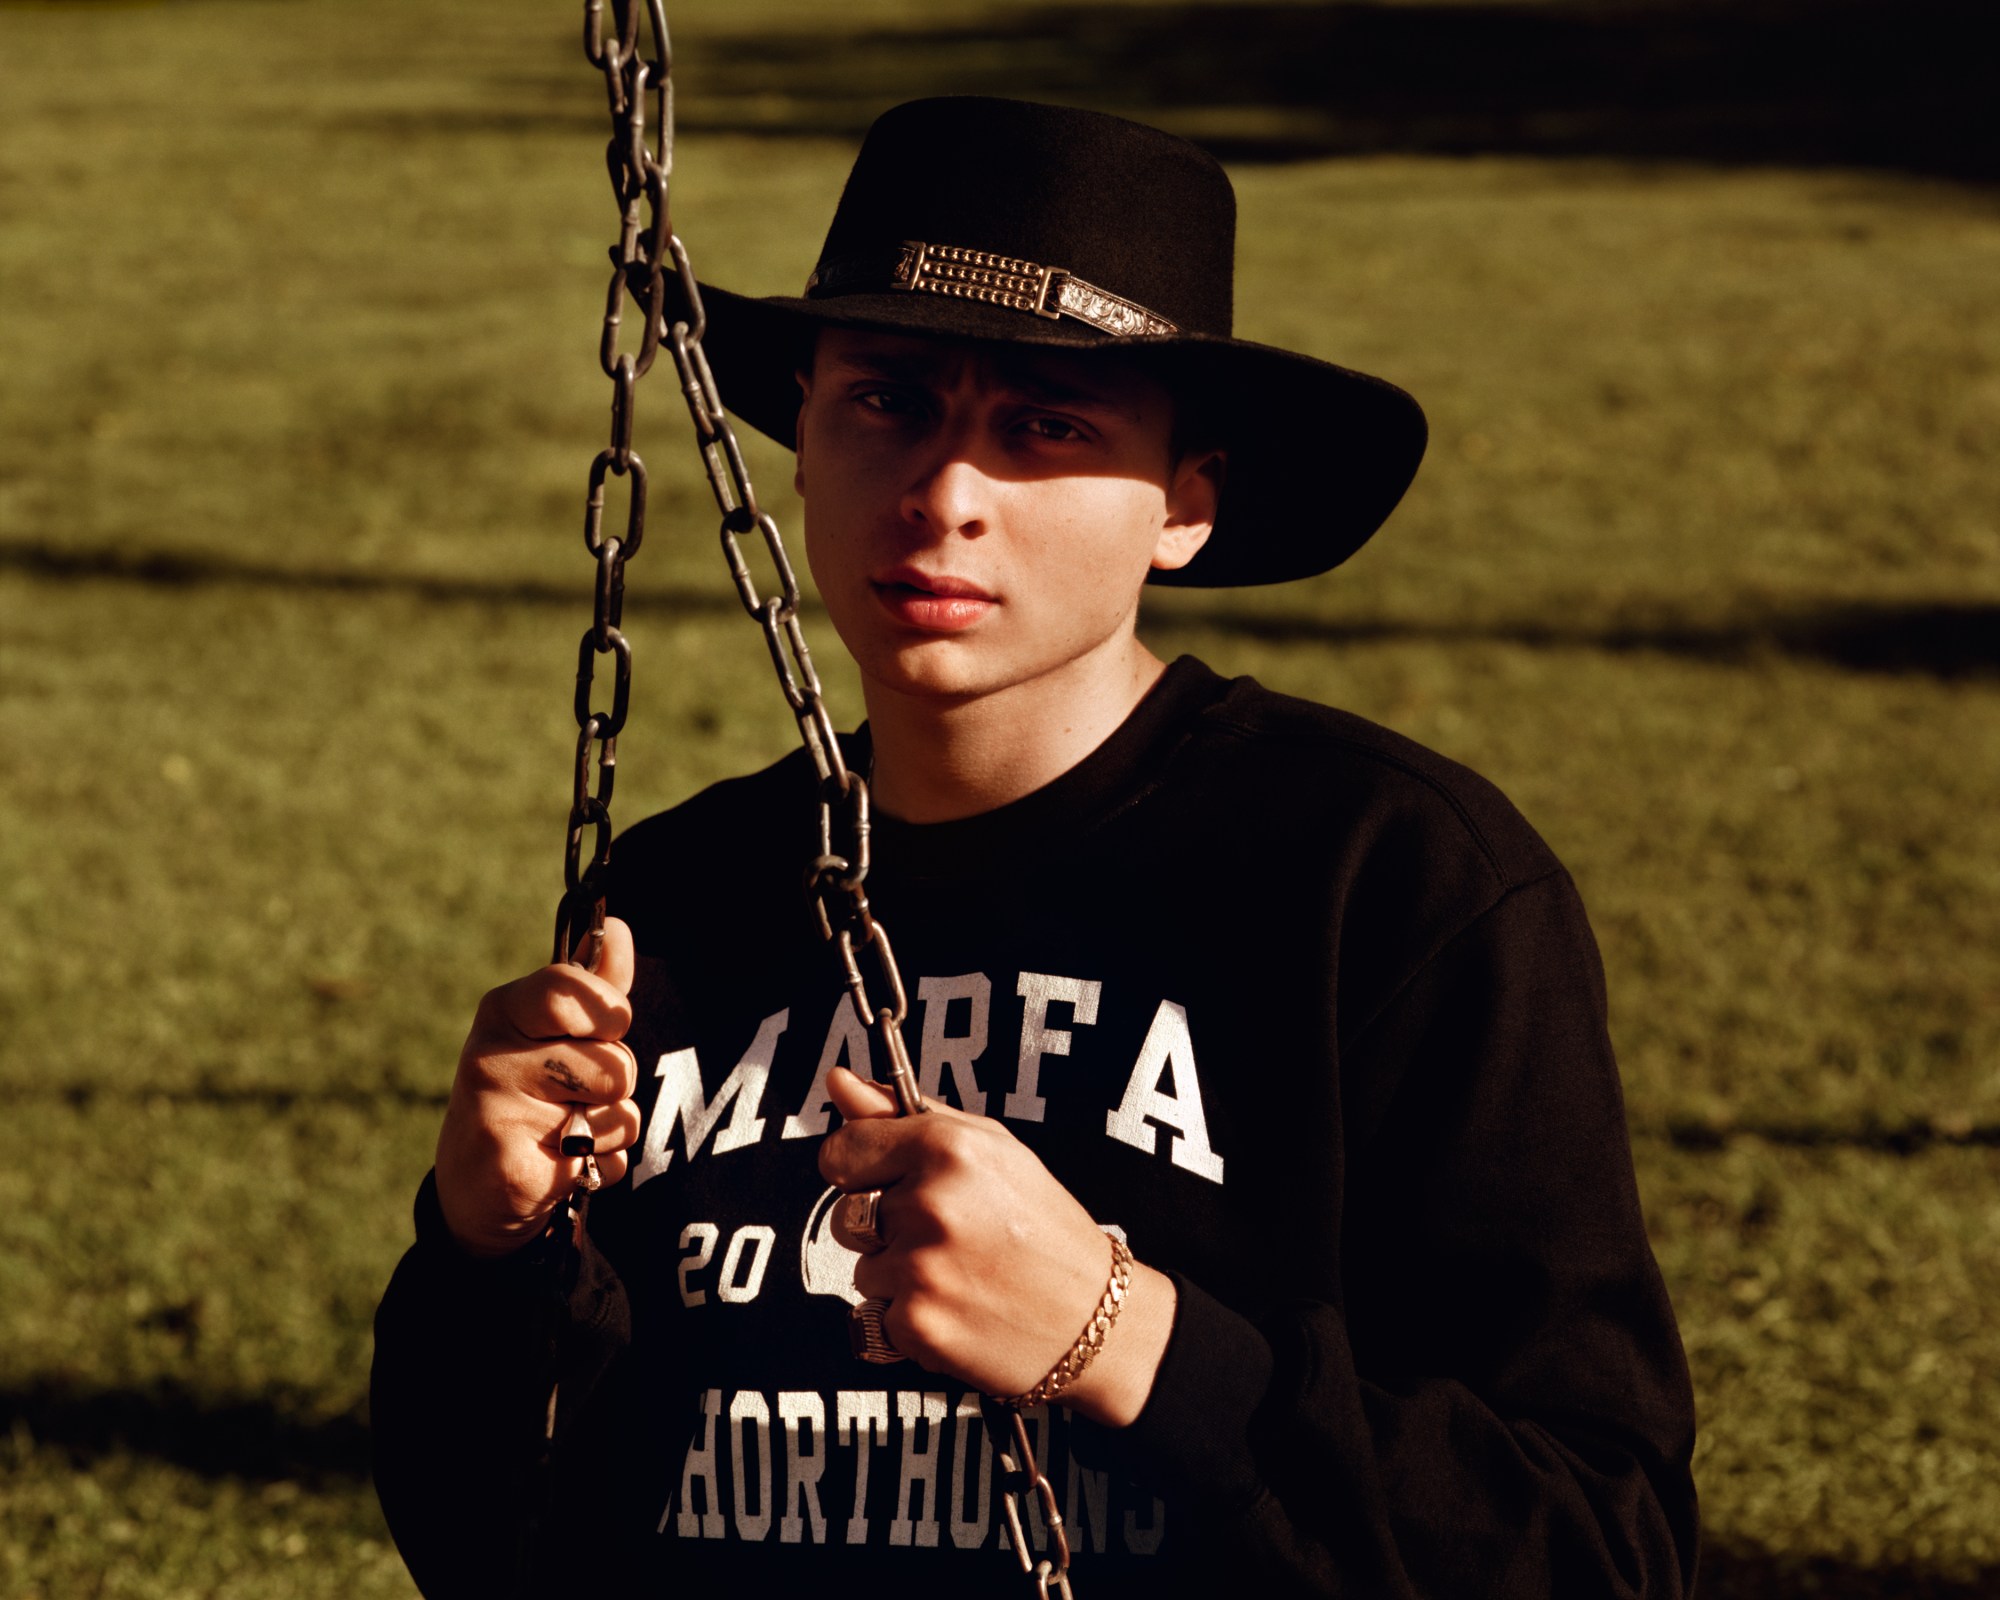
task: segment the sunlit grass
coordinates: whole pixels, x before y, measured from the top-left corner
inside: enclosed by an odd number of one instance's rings
[[[584,467],[607,427],[594,335],[610,221],[594,86],[573,52],[571,7],[228,4],[0,7],[0,334],[0,1072],[21,1153],[0,1174],[0,1390],[33,1401],[1,1449],[0,1589],[51,1596],[408,1594],[357,1467],[370,1309],[398,1251],[464,1021],[483,988],[542,957],[558,876],[575,646],[589,603],[579,524]],[[1973,1375],[2000,1368],[1992,1151],[1892,1145],[2000,1125],[2000,689],[1990,677],[1850,671],[1758,630],[1833,607],[2000,603],[2000,322],[1991,297],[2000,219],[1986,194],[1882,176],[1385,158],[1242,170],[1241,329],[1397,377],[1426,402],[1436,442],[1418,487],[1383,538],[1338,575],[1266,594],[1161,596],[1146,625],[1156,645],[1381,719],[1495,778],[1571,863],[1603,941],[1644,1191],[1703,1400],[1703,1512],[1720,1547],[1963,1578],[1999,1564],[2000,1422]],[[782,752],[793,737],[753,627],[733,612],[671,388],[655,379],[642,405],[657,510],[633,579],[638,686],[617,801],[626,820]],[[684,141],[675,208],[705,273],[771,293],[802,281],[849,154],[840,142],[694,135]],[[698,81],[705,29],[824,18],[775,1],[674,7],[686,74]],[[182,585],[74,575],[162,556],[192,577]],[[760,443],[753,457],[772,505],[795,528],[784,456]],[[816,620],[822,665],[846,720],[859,715],[851,674]],[[881,0],[855,22],[921,19],[930,9]],[[1850,1141],[1795,1150],[1731,1128]]]

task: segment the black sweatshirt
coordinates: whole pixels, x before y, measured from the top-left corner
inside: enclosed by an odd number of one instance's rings
[[[993,813],[925,827],[878,819],[872,896],[909,980],[911,1049],[926,1092],[1005,1121],[1097,1219],[1178,1283],[1175,1330],[1144,1414],[1122,1432],[1044,1411],[1032,1427],[1067,1523],[1083,1600],[1256,1582],[1278,1593],[1460,1596],[1683,1595],[1694,1567],[1693,1408],[1682,1350],[1640,1217],[1595,947],[1571,879],[1520,816],[1481,779],[1383,729],[1181,660],[1104,746],[1051,785]],[[813,1582],[816,1593],[1024,1594],[992,1497],[993,1464],[971,1395],[913,1366],[865,1367],[846,1353],[852,1258],[826,1235],[829,1192],[815,1166],[832,1064],[869,1068],[868,1046],[800,894],[814,840],[812,775],[797,756],[647,820],[620,841],[614,907],[637,936],[634,1046],[647,1125],[630,1179],[596,1198],[581,1258],[557,1288],[541,1249],[492,1265],[458,1255],[425,1188],[418,1233],[378,1313],[373,1399],[379,1489],[398,1543],[426,1595],[502,1595],[527,1543],[545,1574],[664,1593]],[[547,1378],[560,1369],[562,1401],[548,1507],[533,1537]]]

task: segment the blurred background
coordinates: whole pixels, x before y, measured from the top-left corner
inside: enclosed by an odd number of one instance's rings
[[[1390,528],[1345,570],[1272,592],[1161,595],[1144,624],[1153,645],[1376,717],[1499,781],[1576,871],[1604,946],[1642,1190],[1699,1385],[1707,1595],[1979,1597],[2000,1585],[2000,480],[2000,146],[1974,4],[1628,0],[1226,4],[673,0],[681,122],[675,217],[705,277],[760,293],[802,284],[861,128],[888,103],[948,89],[1070,100],[1140,116],[1209,142],[1241,194],[1239,331],[1392,376],[1430,411],[1432,456]],[[14,1130],[0,1175],[0,1590],[11,1596],[409,1596],[366,1480],[365,1386],[373,1303],[401,1249],[463,1028],[483,989],[544,959],[568,793],[570,683],[593,570],[578,535],[586,465],[607,434],[596,344],[614,209],[602,171],[603,90],[577,47],[579,5],[532,0],[0,4],[0,1089]],[[640,390],[655,504],[627,615],[639,662],[617,806],[627,823],[794,741],[755,629],[736,611],[671,377]],[[856,688],[817,612],[810,621],[836,707],[858,720]],[[759,442],[752,464],[789,529],[788,458]]]

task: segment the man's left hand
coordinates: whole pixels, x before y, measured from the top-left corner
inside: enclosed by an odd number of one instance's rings
[[[896,1348],[924,1367],[1000,1397],[1029,1391],[1066,1354],[1094,1315],[1110,1278],[1110,1242],[1085,1209],[1001,1123],[933,1102],[923,1116],[899,1117],[889,1092],[839,1067],[829,1077],[830,1096],[845,1120],[822,1144],[819,1163],[826,1180],[845,1192],[883,1190],[876,1223],[881,1244],[852,1237],[837,1207],[834,1230],[842,1243],[863,1252],[854,1279],[861,1294],[888,1302],[883,1329]],[[1175,1294],[1171,1279],[1135,1261],[1125,1304],[1098,1357],[1059,1397],[1059,1403],[1111,1426],[1129,1424],[1144,1405],[1172,1328]]]

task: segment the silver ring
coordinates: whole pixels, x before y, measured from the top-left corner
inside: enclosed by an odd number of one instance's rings
[[[885,1246],[886,1240],[880,1229],[879,1210],[884,1191],[878,1188],[849,1194],[843,1198],[841,1218],[844,1231],[864,1250],[879,1250]]]
[[[595,1153],[595,1138],[589,1126],[584,1110],[579,1107],[565,1125],[559,1141],[559,1149],[563,1156],[572,1158],[580,1156],[583,1162],[582,1186],[587,1192],[596,1193],[602,1186],[602,1179]]]
[[[848,1329],[852,1352],[857,1359],[876,1364],[892,1364],[907,1359],[890,1341],[882,1324],[890,1302],[886,1300],[869,1298],[852,1307],[849,1314]]]

